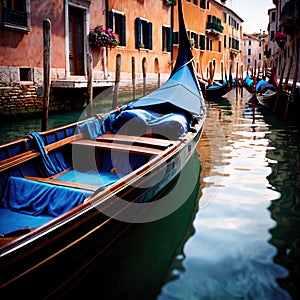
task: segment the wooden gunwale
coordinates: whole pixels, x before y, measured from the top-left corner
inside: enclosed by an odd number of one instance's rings
[[[36,149],[32,149],[34,150],[29,150],[27,151],[0,161],[0,172],[2,172],[8,169],[16,166],[27,161],[37,157],[40,156],[40,152]],[[46,153],[50,151],[54,150],[65,145],[82,138],[84,136],[81,134],[78,134],[71,136],[45,146],[44,148],[45,148]],[[12,143],[11,143],[7,145],[12,145]],[[22,141],[24,140],[20,140],[18,141]]]

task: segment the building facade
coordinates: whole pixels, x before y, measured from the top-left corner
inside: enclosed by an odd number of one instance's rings
[[[271,33],[274,32],[274,36],[270,35],[269,45],[270,55],[268,62],[270,67],[271,67],[275,70],[278,80],[282,79],[282,83],[290,89],[294,89],[293,93],[299,100],[300,80],[300,63],[299,58],[300,54],[299,50],[300,46],[300,0],[272,0],[276,7],[275,12],[271,11],[271,13],[274,13],[274,18],[270,18],[270,22],[269,26]]]
[[[43,49],[44,21],[49,20],[51,24],[51,103],[59,98],[57,106],[61,108],[70,106],[62,102],[75,102],[74,97],[83,104],[87,85],[88,55],[92,55],[93,88],[99,91],[114,85],[117,57],[121,62],[121,84],[131,84],[133,73],[137,84],[146,76],[148,81],[158,85],[167,79],[172,69],[177,53],[178,43],[177,7],[174,0],[138,0],[126,1],[104,0],[50,0],[41,2],[37,0],[2,0],[0,7],[1,18],[0,39],[0,111],[15,109],[40,109],[43,96]],[[182,0],[186,25],[193,49],[196,71],[207,79],[208,69],[212,63],[215,67],[215,78],[220,78],[222,71],[234,70],[237,62],[241,62],[242,19],[226,6],[226,1],[204,0]],[[105,30],[110,29],[119,36],[119,44],[115,46],[97,46],[89,41],[89,32],[101,27]]]
[[[262,33],[257,33],[249,34],[243,33],[243,64],[246,68],[246,70],[245,71],[250,69],[250,67],[253,71],[255,67],[256,68],[258,72],[266,73],[265,72],[266,67],[267,69],[266,60],[266,55],[265,57],[267,46],[268,48],[268,35],[264,32]]]

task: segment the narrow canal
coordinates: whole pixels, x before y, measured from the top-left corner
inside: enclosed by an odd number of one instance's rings
[[[189,197],[179,209],[164,219],[149,223],[135,225],[128,233],[89,274],[67,293],[72,298],[82,295],[87,299],[155,299],[159,300],[218,299],[299,299],[300,290],[300,145],[299,124],[293,119],[285,121],[258,108],[253,112],[249,103],[250,95],[244,91],[244,96],[238,95],[234,89],[224,97],[207,102],[207,117],[204,132],[198,146],[198,151],[183,172],[188,181],[193,175],[198,177],[194,190],[189,191]],[[1,124],[0,135],[1,143],[14,139],[31,131],[39,130],[40,124],[39,120],[26,121]],[[51,127],[78,120],[81,112],[75,112],[71,115],[61,114],[51,116],[49,123]]]

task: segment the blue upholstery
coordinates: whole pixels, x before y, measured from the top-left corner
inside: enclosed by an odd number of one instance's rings
[[[55,217],[60,215],[81,204],[88,197],[92,194],[92,192],[61,186],[57,186],[45,183],[29,180],[19,177],[15,177],[11,176],[8,180],[2,200],[2,207],[12,209],[10,210],[34,216],[41,215],[47,215]]]

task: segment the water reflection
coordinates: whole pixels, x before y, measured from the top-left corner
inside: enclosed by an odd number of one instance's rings
[[[76,288],[71,291],[71,296],[83,296],[88,299],[156,299],[160,300],[213,299],[298,299],[300,282],[300,168],[299,149],[300,145],[299,124],[294,120],[284,121],[257,109],[254,114],[248,100],[251,96],[247,93],[236,98],[235,91],[223,97],[207,103],[208,114],[203,134],[198,147],[201,162],[194,156],[189,167],[201,163],[201,174],[194,174],[193,169],[189,169],[187,178],[193,174],[200,177],[199,182],[185,205],[165,219],[151,223],[138,225],[110,252],[108,257],[97,264],[92,272],[82,279]],[[13,140],[16,133],[21,132],[16,125],[12,125],[10,137],[8,129],[4,129],[4,134]],[[67,114],[61,114],[60,122],[68,123]],[[81,111],[77,115],[69,116],[75,121],[79,118]],[[38,129],[26,128],[25,133]]]
[[[289,271],[289,276],[285,279],[279,281],[282,286],[291,294],[294,299],[298,299],[300,292],[300,191],[300,161],[299,157],[300,149],[299,120],[292,118],[285,122],[275,116],[271,117],[263,111],[265,117],[270,125],[271,130],[268,136],[271,148],[267,152],[267,157],[271,166],[273,171],[268,177],[268,179],[273,188],[280,192],[281,196],[277,200],[272,202],[270,209],[273,218],[278,224],[271,230],[272,236],[270,242],[278,248],[278,252],[275,258],[276,262],[286,267]]]
[[[182,262],[183,270],[176,279],[170,281],[164,285],[158,299],[290,299],[288,293],[277,284],[277,279],[286,277],[288,273],[287,269],[273,262],[278,250],[269,241],[271,237],[270,230],[276,226],[276,222],[271,218],[268,208],[273,200],[280,198],[280,193],[270,188],[270,184],[267,178],[272,172],[265,154],[270,146],[267,136],[270,132],[269,126],[264,121],[263,116],[256,112],[254,120],[252,110],[243,99],[236,99],[233,95],[229,95],[231,105],[220,105],[216,102],[208,105],[208,116],[205,126],[205,138],[201,139],[199,146],[200,158],[203,165],[202,194],[199,200],[199,208],[194,221],[195,234],[187,241],[184,247],[185,258]],[[222,129],[223,141],[219,141],[221,133],[216,130],[217,126]],[[210,171],[204,167],[210,165]]]
[[[77,286],[68,291],[68,298],[74,299],[81,296],[85,299],[155,299],[170,270],[170,265],[172,265],[173,273],[182,268],[181,263],[183,256],[183,246],[186,240],[195,233],[192,224],[195,214],[198,209],[198,203],[200,183],[200,177],[201,167],[198,155],[196,152],[183,170],[181,176],[183,177],[181,190],[176,197],[181,200],[183,195],[185,195],[184,188],[188,181],[196,180],[197,184],[191,192],[189,198],[184,202],[182,206],[170,215],[160,220],[152,222],[133,225],[133,227],[118,245],[115,249],[110,249],[108,257],[98,263],[93,261],[93,266],[94,270],[89,272],[84,278],[81,278]]]

